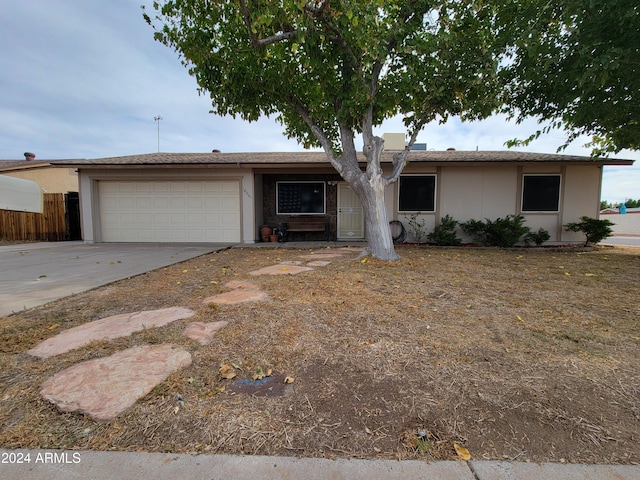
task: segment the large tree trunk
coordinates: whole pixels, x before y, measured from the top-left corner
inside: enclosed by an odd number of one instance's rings
[[[362,204],[364,213],[366,238],[368,245],[368,253],[381,260],[394,261],[399,259],[394,247],[385,201],[385,191],[388,181],[384,176],[380,164],[380,160],[384,143],[380,137],[369,136],[364,147],[364,153],[367,160],[366,170],[362,171],[358,166],[355,149],[346,150],[342,158],[340,173],[358,196]]]
[[[376,178],[369,179],[368,184],[365,188],[361,200],[364,209],[366,238],[368,242],[368,252],[373,256],[381,260],[392,261],[400,259],[395,251],[389,223],[385,201],[385,188],[386,184],[384,179],[381,175]]]
[[[385,178],[380,164],[384,143],[383,139],[372,134],[372,113],[371,109],[363,124],[363,137],[364,143],[363,150],[366,160],[366,167],[364,171],[360,168],[354,141],[354,131],[348,126],[340,126],[340,135],[343,155],[335,156],[333,146],[328,138],[305,111],[300,111],[301,116],[309,125],[312,131],[323,147],[332,165],[358,196],[362,204],[365,218],[366,239],[368,243],[367,252],[376,258],[386,261],[395,261],[400,258],[395,251],[385,203],[385,190],[386,186],[396,181],[404,167],[406,154],[415,140],[415,134],[411,138],[409,147],[400,155],[394,155],[392,173]]]

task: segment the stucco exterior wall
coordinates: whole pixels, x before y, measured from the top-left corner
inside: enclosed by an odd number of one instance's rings
[[[33,181],[39,184],[45,193],[65,193],[78,191],[78,175],[75,169],[69,168],[44,167],[42,168],[34,168],[3,173],[4,175]]]
[[[563,206],[561,220],[562,225],[572,222],[578,222],[582,216],[587,216],[593,218],[598,218],[599,214],[602,170],[595,166],[568,166],[564,169],[563,181],[564,193],[560,192]],[[579,242],[584,240],[584,235],[579,232],[566,232],[562,226],[559,227],[562,229],[562,241],[575,241]]]
[[[436,173],[436,211],[431,213],[421,213],[417,218],[425,223],[425,230],[429,233],[433,230],[441,217],[448,215],[461,222],[473,219],[480,220],[502,218],[508,215],[524,214],[526,221],[525,225],[536,231],[540,228],[547,230],[551,236],[550,242],[583,242],[583,234],[564,231],[563,224],[579,220],[582,215],[597,218],[600,198],[601,170],[598,166],[563,166],[555,164],[526,165],[444,166],[429,170],[419,170],[419,166],[408,167],[403,173]],[[558,212],[544,212],[538,213],[522,212],[522,179],[525,174],[557,174],[561,176],[560,200],[560,208]],[[398,218],[407,228],[410,215],[398,213],[397,204],[398,187],[397,183],[394,192],[394,213],[391,218]],[[458,226],[457,234],[465,242],[472,241]]]
[[[486,218],[493,219],[515,213],[517,205],[517,168],[513,167],[443,167],[438,175],[440,204],[437,210],[440,217],[448,214],[461,222],[473,219],[481,220]]]

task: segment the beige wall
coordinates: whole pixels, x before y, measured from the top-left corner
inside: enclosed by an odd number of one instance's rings
[[[462,222],[472,219],[481,220],[485,218],[495,219],[515,212],[517,205],[517,170],[515,166],[506,168],[494,167],[442,167],[439,177],[439,192],[440,204],[437,208],[439,218],[448,214]]]
[[[7,172],[2,174],[9,176],[33,181],[39,184],[45,193],[57,193],[78,192],[78,176],[75,169],[71,168],[43,167],[41,168],[32,168],[23,170]]]
[[[582,233],[564,232],[563,225],[569,222],[578,221],[582,215],[597,218],[600,198],[601,170],[598,166],[561,166],[556,164],[544,165],[464,166],[443,166],[438,168],[419,171],[419,165],[410,165],[402,173],[436,173],[436,211],[418,216],[424,222],[427,233],[431,232],[440,218],[448,214],[460,222],[472,219],[480,220],[497,218],[521,213],[522,178],[524,174],[561,174],[560,212],[542,213],[525,213],[526,225],[534,231],[544,227],[551,235],[550,242],[580,242],[584,240]],[[397,210],[397,182],[394,191],[394,208],[391,218],[401,220],[406,228],[409,220],[407,215],[399,214]],[[458,227],[458,236],[465,241],[471,241]]]
[[[564,170],[563,180],[562,209],[562,224],[579,221],[581,216],[587,216],[598,219],[599,215],[601,182],[601,168],[594,166],[567,166]],[[584,241],[584,234],[577,232],[567,232],[562,229],[562,241]]]

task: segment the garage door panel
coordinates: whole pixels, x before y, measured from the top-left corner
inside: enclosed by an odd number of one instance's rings
[[[169,193],[170,191],[170,187],[169,182],[150,182],[150,184],[151,188],[154,193]]]
[[[161,242],[165,241],[178,242],[240,242],[240,218],[239,181],[100,181],[98,188],[102,242]]]
[[[201,197],[200,197],[193,196],[186,199],[187,203],[187,207],[191,210],[195,209],[199,210],[203,208],[204,204],[203,198]]]
[[[187,208],[187,204],[184,197],[175,197],[170,199],[170,210],[179,209],[183,210]]]
[[[137,197],[135,200],[135,205],[136,209],[141,210],[149,210],[153,208],[153,206],[152,199],[148,197]]]

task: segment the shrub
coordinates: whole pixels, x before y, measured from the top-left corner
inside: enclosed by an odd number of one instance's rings
[[[550,235],[548,231],[542,228],[541,228],[536,232],[530,232],[525,235],[524,240],[525,243],[528,247],[531,243],[535,243],[536,246],[539,246],[550,239]]]
[[[514,245],[520,240],[522,236],[530,232],[530,229],[524,225],[525,219],[523,215],[508,215],[504,218],[499,218],[494,221],[488,219],[484,222],[476,220],[470,220],[460,224],[463,231],[469,235],[475,240],[487,246],[510,247]]]
[[[427,236],[425,226],[425,221],[419,218],[420,212],[418,212],[407,216],[408,220],[408,229],[410,237],[417,243],[425,243]]]
[[[455,230],[458,223],[453,217],[447,215],[442,217],[439,225],[435,227],[434,231],[427,236],[428,240],[440,246],[455,246],[460,245],[461,239],[457,237]]]
[[[596,244],[608,237],[614,232],[610,227],[614,225],[611,221],[604,219],[603,220],[587,217],[589,216],[581,216],[581,222],[574,222],[563,225],[567,231],[579,232],[583,232],[586,237],[585,245]]]

